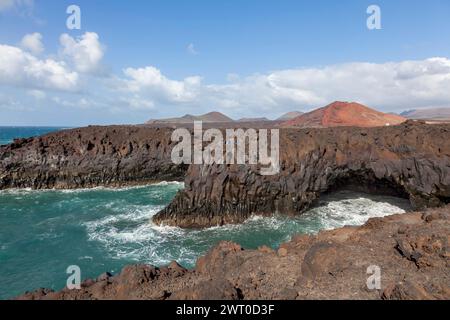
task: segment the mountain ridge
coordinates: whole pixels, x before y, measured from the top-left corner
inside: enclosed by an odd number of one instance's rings
[[[355,102],[348,102],[336,101],[326,106],[317,109],[285,122],[280,125],[282,127],[297,127],[301,128],[314,127],[318,128],[327,127],[349,126],[364,127],[376,127],[381,126],[396,125],[406,121],[407,119],[401,116],[384,113]]]
[[[293,119],[304,114],[304,112],[298,111],[291,111],[284,114],[276,119],[278,121],[285,121]]]
[[[406,118],[420,120],[450,120],[450,108],[429,108],[425,109],[413,109],[402,112],[400,115]]]
[[[197,116],[189,114],[187,114],[181,117],[168,118],[162,119],[156,119],[147,121],[146,124],[166,124],[187,123],[191,123],[195,121],[201,121],[206,123],[223,122],[233,122],[235,121],[224,114],[216,111],[212,111],[202,115]]]

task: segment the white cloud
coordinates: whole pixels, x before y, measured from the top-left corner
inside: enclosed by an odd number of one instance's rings
[[[136,110],[153,110],[155,106],[154,102],[147,99],[142,98],[138,95],[134,95],[130,97],[123,97],[119,99],[120,102],[131,109]]]
[[[59,62],[52,59],[41,60],[26,52],[19,48],[6,45],[0,45],[0,84],[30,88],[47,89],[72,91],[76,89],[78,84],[78,73],[70,71],[64,62]]]
[[[316,68],[289,69],[245,76],[230,73],[222,83],[205,83],[201,76],[196,76],[174,79],[164,74],[154,66],[138,68],[126,68],[121,75],[106,77],[96,77],[101,70],[104,50],[96,33],[86,33],[78,39],[65,34],[60,37],[61,47],[59,58],[39,58],[35,55],[43,52],[41,36],[36,33],[23,37],[21,45],[27,50],[7,45],[0,45],[0,88],[13,87],[4,105],[12,106],[27,105],[31,97],[37,100],[50,98],[44,101],[61,106],[108,110],[112,113],[121,111],[125,114],[130,110],[135,114],[149,110],[156,114],[198,113],[214,110],[225,112],[236,118],[246,116],[274,116],[289,110],[308,110],[325,105],[335,100],[356,101],[384,111],[401,111],[414,108],[437,107],[450,107],[450,60],[444,56],[422,60],[379,63],[358,62],[332,65]],[[52,100],[49,90],[65,91]]]
[[[64,98],[58,97],[60,96],[55,96],[51,98],[52,103],[53,102],[58,106],[67,107],[71,109],[75,108],[82,109],[103,108],[104,106],[102,103],[95,101],[90,98],[86,97],[73,96],[69,96]]]
[[[190,43],[187,47],[186,49],[189,54],[194,55],[198,55],[199,53],[196,49],[193,43]]]
[[[33,34],[28,34],[23,37],[21,41],[21,47],[26,50],[27,50],[32,53],[32,54],[37,55],[41,54],[44,50],[44,46],[42,42],[42,35],[39,33],[31,33]]]
[[[450,106],[450,60],[446,58],[431,58],[424,60],[385,63],[381,64],[369,63],[352,63],[335,65],[319,68],[294,69],[277,71],[266,74],[250,76],[242,79],[237,78],[231,79],[231,84],[221,85],[208,85],[203,88],[199,101],[206,99],[213,103],[227,105],[233,108],[250,108],[256,113],[259,108],[274,109],[282,109],[286,106],[296,106],[305,109],[322,106],[335,100],[349,100],[362,102],[374,107],[395,110],[402,110],[406,107],[416,107],[432,105],[443,105]]]
[[[132,68],[128,68],[124,70],[124,73],[129,79],[124,80],[130,92],[139,92],[150,96],[155,99],[175,103],[183,103],[192,101],[196,99],[198,92],[198,90],[201,86],[201,77],[196,76],[192,77],[188,77],[181,81],[171,80],[164,76],[157,68],[150,66],[136,69]]]
[[[432,58],[424,60],[382,63],[349,63],[316,68],[293,69],[281,70],[265,74],[257,74],[245,77],[228,76],[226,84],[203,84],[201,76],[188,77],[183,80],[173,80],[162,74],[160,70],[151,66],[136,69],[130,68],[124,70],[126,89],[130,94],[141,94],[141,100],[135,99],[134,108],[141,101],[151,101],[153,108],[170,106],[176,108],[185,105],[197,108],[199,112],[217,109],[237,115],[259,115],[263,112],[268,113],[279,113],[290,110],[299,109],[305,111],[322,106],[336,100],[357,101],[385,111],[401,111],[408,108],[417,108],[429,106],[450,106],[450,60],[446,58]]]
[[[62,47],[61,51],[62,55],[70,60],[74,65],[77,71],[84,73],[97,73],[101,71],[101,61],[104,55],[104,46],[99,41],[99,36],[93,32],[87,32],[78,38],[74,38],[67,34],[62,34],[60,37],[60,43]]]

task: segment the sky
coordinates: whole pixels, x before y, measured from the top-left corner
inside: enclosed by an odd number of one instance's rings
[[[262,117],[275,118],[291,110],[308,111],[337,100],[356,101],[385,112],[400,112],[408,109],[450,106],[450,0],[386,0],[320,0],[316,1],[234,0],[221,1],[193,0],[136,0],[132,1],[116,0],[0,0],[0,126],[30,125],[81,126],[93,124],[135,124],[151,119],[219,111],[237,119],[243,117]],[[77,5],[81,11],[81,30],[68,29],[66,22],[70,15],[66,11],[70,5]],[[372,15],[366,11],[370,5],[377,5],[380,10],[381,29],[370,30],[366,20]]]

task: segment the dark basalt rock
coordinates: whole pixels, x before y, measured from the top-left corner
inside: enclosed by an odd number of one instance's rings
[[[344,128],[312,129],[297,130],[283,129],[280,133],[280,158],[281,170],[279,174],[272,176],[261,176],[257,166],[233,165],[191,165],[187,172],[184,190],[179,192],[171,204],[154,217],[154,222],[185,227],[201,227],[242,222],[253,214],[268,215],[275,213],[294,215],[299,214],[310,207],[323,193],[345,188],[372,193],[388,194],[408,198],[414,209],[438,206],[449,202],[450,198],[450,125],[429,125],[409,121],[401,125],[393,127],[363,128],[348,127]]]
[[[154,217],[154,222],[185,227],[200,227],[242,222],[253,214],[268,215],[275,213],[297,215],[310,207],[323,193],[345,188],[372,193],[383,193],[409,198],[414,209],[437,206],[450,202],[450,124],[428,125],[419,122],[409,121],[401,125],[390,127],[366,128],[345,127],[322,129],[280,129],[280,173],[273,176],[262,176],[258,166],[240,165],[174,165],[171,160],[172,143],[171,138],[172,129],[140,126],[123,126],[91,127],[67,130],[35,138],[18,139],[9,145],[0,147],[0,189],[29,187],[34,189],[55,188],[81,188],[101,186],[119,186],[139,184],[165,180],[185,180],[185,190],[179,192],[170,205]]]
[[[95,126],[69,130],[53,133],[40,137],[25,139],[16,139],[12,144],[0,147],[0,189],[13,188],[27,188],[40,189],[85,188],[101,186],[120,186],[146,183],[165,180],[183,180],[187,167],[186,165],[174,165],[171,161],[171,130],[165,129],[131,126],[110,126],[104,127]]]

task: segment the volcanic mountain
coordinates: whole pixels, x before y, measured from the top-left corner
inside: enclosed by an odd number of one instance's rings
[[[303,112],[297,111],[293,111],[286,113],[281,116],[275,120],[279,121],[287,121],[295,118],[300,116],[304,114]]]
[[[430,109],[425,109],[409,110],[402,113],[400,115],[405,117],[409,119],[433,120],[450,120],[450,108],[428,108]]]
[[[239,122],[264,122],[271,121],[268,118],[264,117],[261,117],[257,118],[242,118],[237,121]]]
[[[179,124],[192,123],[195,121],[201,121],[207,123],[233,122],[234,120],[219,112],[210,112],[203,115],[197,116],[188,114],[182,117],[176,118],[172,118],[152,120],[148,121],[147,124]]]
[[[400,116],[380,112],[358,103],[352,102],[335,102],[331,104],[282,123],[280,127],[298,127],[302,128],[311,127],[332,127],[345,126],[368,127],[375,127],[393,125],[397,125],[407,120]]]

